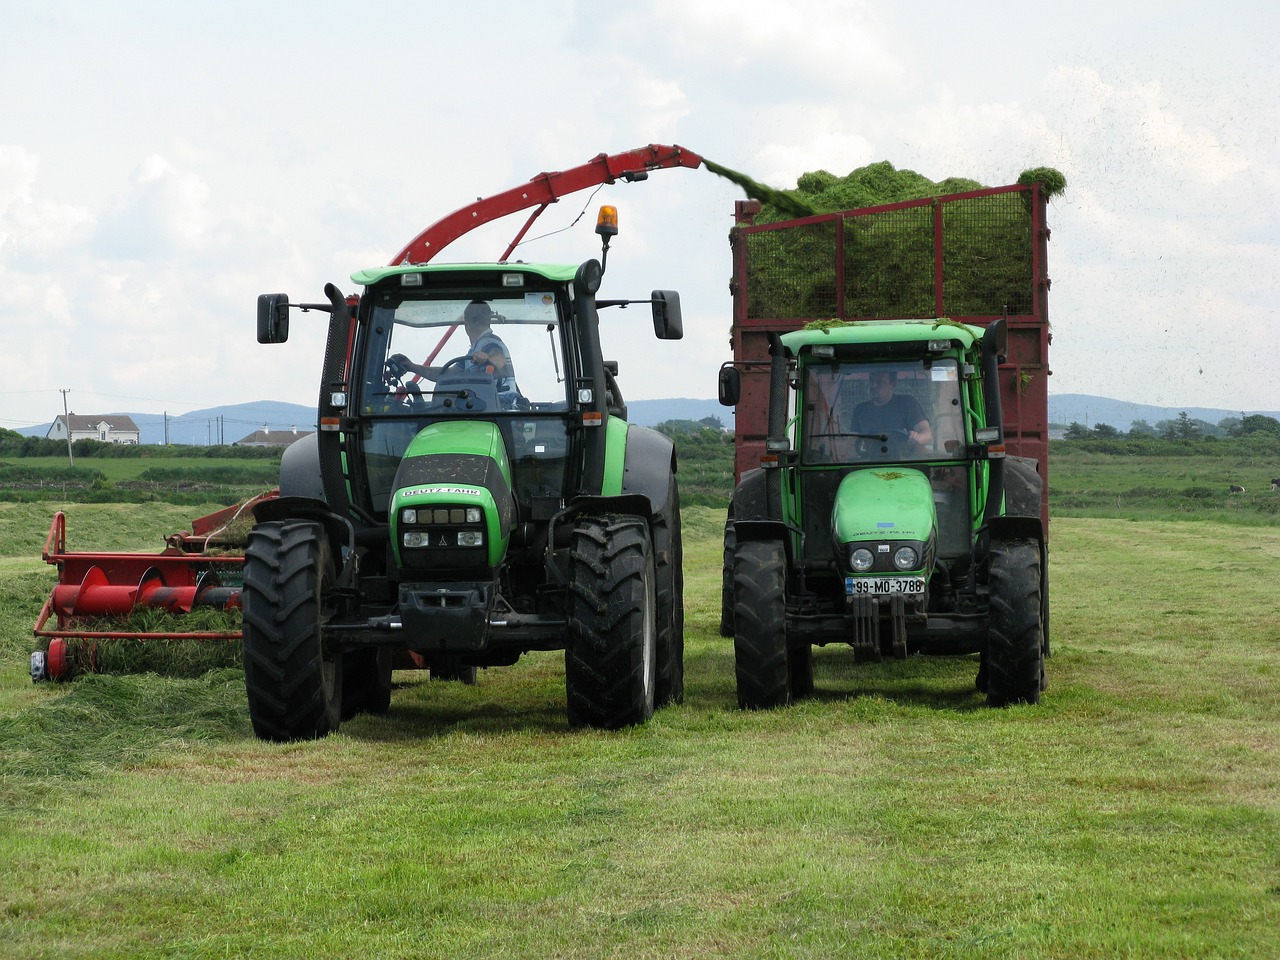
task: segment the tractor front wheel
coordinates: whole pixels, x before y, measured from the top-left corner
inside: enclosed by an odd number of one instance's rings
[[[322,526],[310,521],[261,522],[250,531],[245,556],[242,598],[244,666],[249,712],[255,734],[262,739],[281,741],[315,739],[337,730],[342,717],[342,653],[327,648],[321,631],[331,612],[325,604],[335,577],[333,559]]]
[[[572,534],[568,607],[568,639],[565,652],[567,711],[570,725],[613,729],[646,723],[655,708],[657,661],[657,606],[655,564],[647,523],[636,517],[582,517]]]
[[[791,700],[792,681],[785,627],[785,555],[783,545],[776,541],[751,541],[737,545],[734,554],[734,593],[733,616],[735,667],[739,706],[744,709],[764,709],[787,705]]]
[[[1039,544],[1029,540],[995,542],[991,548],[989,574],[989,631],[984,661],[987,704],[996,707],[1017,703],[1039,703],[1044,672],[1041,552]]]

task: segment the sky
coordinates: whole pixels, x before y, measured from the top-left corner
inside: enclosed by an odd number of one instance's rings
[[[321,300],[326,281],[352,293],[352,272],[384,264],[424,227],[462,205],[549,172],[650,143],[678,144],[774,187],[790,188],[805,171],[847,172],[881,160],[937,180],[954,175],[1002,186],[1035,165],[1060,169],[1068,189],[1048,205],[1052,394],[1082,393],[1139,403],[1246,411],[1280,410],[1280,60],[1274,56],[1280,5],[1264,2],[939,3],[904,0],[557,0],[455,3],[226,0],[216,3],[0,0],[6,50],[0,66],[0,428],[45,424],[61,413],[182,413],[262,399],[315,404],[324,340],[323,314],[293,314],[288,344],[258,345],[254,331],[257,294],[284,291],[295,302]],[[739,188],[703,170],[676,169],[563,199],[542,216],[515,258],[576,263],[600,255],[593,214],[599,203],[617,204],[620,222],[601,296],[646,298],[655,287],[681,292],[686,338],[656,342],[645,311],[608,312],[602,336],[627,398],[714,397],[717,368],[730,357],[729,231]],[[473,232],[436,259],[493,260],[524,220],[521,216]]]

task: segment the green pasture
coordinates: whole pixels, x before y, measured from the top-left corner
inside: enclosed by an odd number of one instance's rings
[[[55,574],[37,558],[48,527],[49,505],[0,503],[0,938],[0,957],[827,957],[1157,958],[1274,956],[1280,921],[1280,617],[1275,588],[1280,526],[1055,516],[1051,558],[1053,655],[1043,704],[991,711],[973,687],[974,657],[854,665],[847,647],[817,652],[817,697],[789,709],[745,714],[735,707],[732,644],[718,636],[722,509],[686,509],[686,703],[659,711],[647,726],[613,734],[567,728],[561,656],[536,654],[464,686],[400,672],[389,716],[356,718],[326,740],[280,746],[256,741],[249,728],[241,672],[234,664],[196,675],[94,675],[60,687],[29,682],[31,627]],[[66,504],[71,548],[154,550],[198,512],[188,507]]]
[[[74,464],[75,468],[101,473],[108,482],[118,483],[136,480],[147,473],[218,471],[234,471],[253,476],[278,476],[279,466],[277,462],[261,459],[231,458],[170,458],[150,459],[145,457],[121,458],[94,457],[77,459]],[[69,461],[64,457],[26,457],[7,460],[8,464],[53,473],[65,470]]]

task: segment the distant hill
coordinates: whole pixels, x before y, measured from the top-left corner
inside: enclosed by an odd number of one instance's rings
[[[316,407],[277,401],[254,401],[240,404],[219,406],[168,417],[168,442],[177,444],[210,445],[222,443],[231,444],[259,430],[290,431],[311,431],[315,429]],[[715,399],[677,399],[628,401],[628,420],[639,425],[650,426],[672,419],[700,420],[709,416],[718,417],[729,428],[733,423],[733,409],[722,407]],[[138,425],[142,444],[164,444],[166,435],[165,415],[132,413],[127,411],[110,411],[103,415],[128,415]],[[18,429],[18,433],[25,436],[47,436],[51,423]]]
[[[203,409],[168,419],[168,442],[201,445],[235,442],[259,429],[311,431],[315,428],[315,407],[276,401],[255,401]],[[1225,418],[1258,413],[1280,420],[1280,411],[1238,410],[1141,404],[1088,395],[1065,394],[1049,396],[1049,422],[1056,424],[1080,423],[1092,427],[1104,422],[1125,433],[1134,420],[1143,419],[1153,426],[1161,420],[1176,420],[1184,410],[1190,418],[1216,424]],[[692,398],[628,400],[629,421],[650,427],[669,420],[697,420],[717,416],[728,429],[734,426],[734,409],[721,406],[716,399]],[[166,421],[163,415],[110,411],[131,416],[140,429],[142,444],[164,444]],[[28,436],[46,436],[50,424],[18,429],[18,433]]]
[[[1067,425],[1076,422],[1091,428],[1100,423],[1107,424],[1122,432],[1128,432],[1133,421],[1141,419],[1154,426],[1161,420],[1177,420],[1184,410],[1189,418],[1215,424],[1226,418],[1239,418],[1243,415],[1260,414],[1280,420],[1280,411],[1248,410],[1235,410],[1181,406],[1168,407],[1134,403],[1087,395],[1065,394],[1049,396],[1049,423]]]

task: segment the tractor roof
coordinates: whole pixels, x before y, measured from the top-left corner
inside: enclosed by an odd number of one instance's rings
[[[983,329],[943,318],[939,319],[904,319],[822,322],[785,334],[780,339],[792,355],[798,354],[802,348],[823,345],[854,344],[873,344],[924,341],[947,338],[960,340],[966,349],[982,339]]]
[[[410,274],[437,274],[461,272],[495,272],[532,274],[545,279],[558,282],[572,281],[580,265],[513,262],[509,263],[452,263],[384,266],[359,270],[351,276],[352,281],[363,286],[371,286],[389,277]]]

